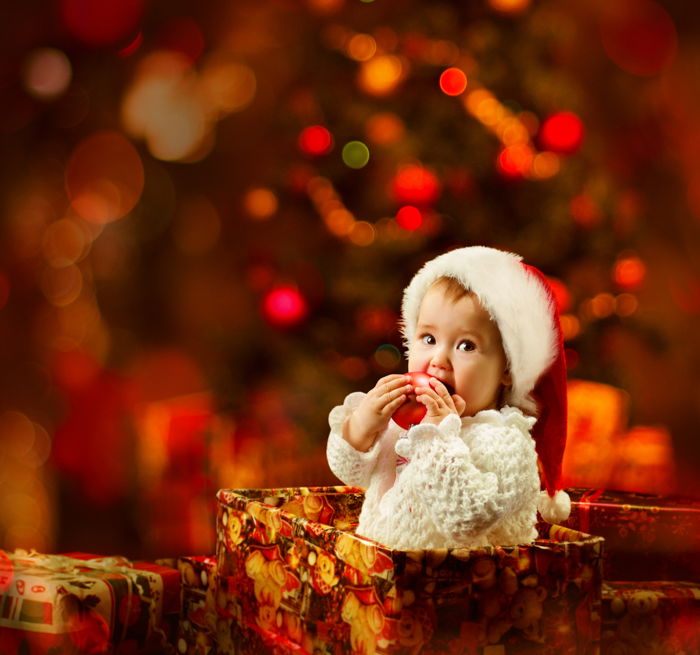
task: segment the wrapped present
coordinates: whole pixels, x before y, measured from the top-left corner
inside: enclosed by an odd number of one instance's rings
[[[606,542],[605,575],[606,580],[675,580],[700,581],[700,500],[675,496],[664,496],[590,489],[568,489],[573,503],[571,515],[564,525],[587,533],[603,536]]]
[[[222,490],[218,492],[217,539],[217,614],[216,645],[219,655],[263,655],[267,653],[314,653],[320,655],[391,655],[420,653],[424,655],[484,655],[597,653],[599,648],[602,539],[558,526],[540,525],[540,538],[529,545],[411,551],[394,551],[353,533],[363,500],[363,491],[352,486],[263,490]]]
[[[169,653],[171,618],[177,617],[180,605],[178,570],[151,563],[133,563],[121,557],[102,557],[78,553],[63,555],[50,555],[17,551],[4,557],[0,585],[0,642],[3,646],[3,654],[87,653],[91,654],[121,652],[144,653]]]
[[[614,582],[603,583],[602,598],[602,653],[645,655],[663,655],[700,653],[700,584],[689,582],[638,581]]]
[[[182,588],[182,604],[176,639],[177,651],[179,655],[208,655],[215,652],[215,635],[217,624],[215,604],[217,561],[214,556],[182,556],[177,559],[175,564],[180,572]]]

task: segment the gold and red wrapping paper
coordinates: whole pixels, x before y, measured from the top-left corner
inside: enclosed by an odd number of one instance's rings
[[[664,496],[595,489],[583,489],[575,488],[568,490],[572,503],[571,515],[564,525],[589,534],[600,535],[606,539],[604,572],[606,580],[683,580],[700,582],[700,500],[675,496]]]
[[[177,570],[146,562],[134,564],[122,557],[104,557],[78,553],[63,555],[50,555],[19,551],[7,554],[4,583],[0,588],[0,643],[4,646],[3,655],[18,653],[30,655],[50,653],[108,653],[121,652],[144,653],[168,652],[170,620],[179,610],[179,574]]]
[[[700,653],[700,584],[691,582],[629,581],[625,582],[604,582],[602,591],[603,625],[601,655],[675,655]]]
[[[217,562],[214,556],[180,556],[175,564],[180,572],[182,588],[182,607],[176,637],[176,650],[179,655],[208,655],[214,652],[217,617],[215,603]]]
[[[217,525],[217,615],[216,646],[218,655],[263,655],[267,653],[318,653],[326,655],[431,655],[594,654],[599,650],[602,539],[558,526],[539,525],[541,538],[529,545],[414,551],[395,551],[353,534],[364,496],[361,489],[350,487],[307,488],[219,491]]]

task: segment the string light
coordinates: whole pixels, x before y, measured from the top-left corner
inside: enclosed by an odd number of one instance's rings
[[[306,316],[308,310],[306,300],[294,286],[279,286],[272,289],[264,296],[262,308],[263,313],[266,319],[272,324],[279,327],[290,327],[295,325],[302,321]]]
[[[355,140],[347,143],[343,146],[342,153],[342,159],[346,166],[355,169],[360,169],[366,166],[370,159],[370,152],[368,147],[363,142]]]
[[[571,154],[577,151],[581,146],[584,136],[584,129],[583,124],[578,116],[572,112],[559,112],[548,117],[543,121],[538,138],[544,148],[553,152],[561,154]]]
[[[410,205],[402,206],[397,212],[396,219],[397,224],[405,230],[410,231],[417,230],[423,224],[423,215],[419,209]]]

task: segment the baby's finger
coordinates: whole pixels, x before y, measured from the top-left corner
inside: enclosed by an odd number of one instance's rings
[[[389,402],[382,408],[381,413],[386,416],[387,415],[391,415],[406,401],[407,395],[403,393]]]
[[[437,378],[430,378],[429,383],[439,396],[445,400],[450,397],[450,393],[444,383]]]
[[[466,403],[464,399],[460,396],[455,394],[451,397],[453,402],[456,413],[461,417],[466,408]]]

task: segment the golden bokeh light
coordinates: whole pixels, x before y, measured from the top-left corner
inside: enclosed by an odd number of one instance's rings
[[[356,221],[352,227],[352,229],[348,236],[351,242],[359,246],[367,246],[373,243],[375,239],[375,230],[372,224],[365,221]]]
[[[405,132],[405,126],[402,120],[396,114],[389,112],[382,112],[369,118],[365,126],[365,130],[368,140],[378,145],[389,145],[398,141],[402,138]]]
[[[357,61],[366,61],[370,59],[376,54],[377,46],[375,39],[371,36],[366,34],[358,33],[351,37],[348,42],[346,47],[346,51],[349,57]]]
[[[41,279],[41,288],[47,300],[53,305],[59,307],[68,305],[78,298],[83,288],[83,277],[79,268],[76,265],[72,264],[61,268],[46,268]]]
[[[252,189],[245,194],[243,202],[245,210],[253,219],[260,220],[265,220],[270,218],[277,212],[279,204],[277,197],[271,189],[261,187]]]
[[[257,85],[256,75],[251,68],[236,61],[215,58],[205,63],[200,78],[200,86],[202,94],[202,99],[206,106],[217,113],[223,115],[238,111],[248,106],[255,96]]]
[[[89,251],[90,243],[87,233],[78,223],[68,218],[63,218],[49,225],[44,234],[42,246],[42,252],[47,262],[54,267],[63,267],[77,262],[84,258]]]
[[[68,196],[75,211],[85,220],[96,223],[106,223],[121,218],[131,211],[140,199],[144,185],[144,169],[139,154],[131,143],[120,133],[113,131],[104,131],[93,134],[82,141],[72,152],[65,169],[65,185]]]
[[[394,91],[402,79],[405,73],[405,64],[399,57],[392,55],[378,55],[364,62],[363,62],[359,70],[358,83],[361,89],[370,95],[379,96],[388,95]]]

